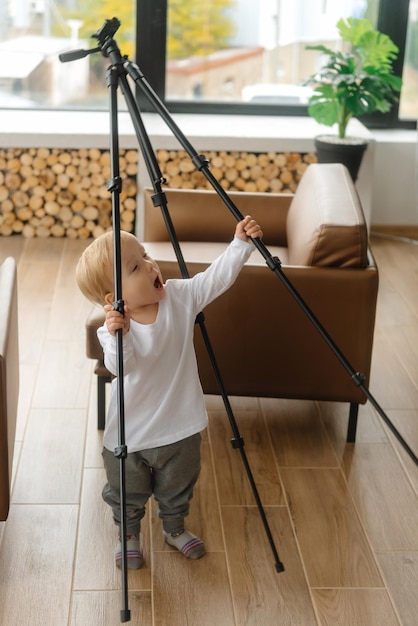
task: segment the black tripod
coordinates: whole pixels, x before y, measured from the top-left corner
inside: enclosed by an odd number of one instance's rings
[[[164,221],[172,243],[183,278],[190,277],[178,242],[162,188],[164,181],[143,123],[137,103],[126,78],[130,76],[185,149],[197,169],[201,171],[236,219],[241,222],[243,216],[208,168],[209,163],[205,156],[199,155],[172,119],[169,112],[155,93],[137,66],[121,55],[113,36],[121,24],[118,19],[107,20],[102,28],[93,35],[99,42],[99,46],[90,50],[80,50],[60,55],[60,60],[64,62],[81,58],[100,50],[112,62],[107,75],[107,83],[110,90],[111,136],[111,156],[112,176],[107,186],[112,195],[112,208],[114,239],[115,308],[123,312],[120,269],[120,227],[119,198],[122,185],[119,171],[117,105],[116,91],[119,84],[128,106],[140,147],[154,189],[153,204],[161,209]],[[260,239],[252,239],[254,244],[265,260],[268,268],[275,272],[348,373],[355,385],[359,387],[417,466],[418,458],[387,416],[365,385],[365,375],[355,371],[322,325],[283,272],[279,258],[273,257]],[[204,323],[204,316],[201,312],[196,321],[199,325],[233,432],[232,446],[240,452],[274,558],[277,572],[285,571],[278,555],[266,517],[245,452],[243,439],[240,433],[228,399]],[[130,621],[128,605],[125,526],[126,518],[124,462],[127,454],[124,431],[122,331],[118,331],[118,342],[119,445],[114,452],[120,460],[122,568],[122,586],[124,606],[121,612],[121,622]]]

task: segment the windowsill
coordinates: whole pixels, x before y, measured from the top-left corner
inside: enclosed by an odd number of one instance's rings
[[[196,149],[225,149],[225,139],[228,139],[228,149],[262,150],[313,150],[313,137],[321,132],[331,132],[329,128],[319,126],[311,117],[288,117],[191,114],[174,114],[172,118],[186,138],[190,140]],[[75,148],[92,147],[106,149],[110,141],[110,114],[105,111],[86,111],[2,110],[0,116],[0,139],[2,147],[23,147]],[[154,148],[162,148],[175,149],[180,147],[172,132],[163,119],[157,113],[144,113],[141,117]],[[118,127],[119,143],[121,148],[136,148],[138,144],[131,118],[128,112],[120,111],[118,115]],[[350,127],[350,133],[373,140],[373,136],[359,121],[353,120]]]

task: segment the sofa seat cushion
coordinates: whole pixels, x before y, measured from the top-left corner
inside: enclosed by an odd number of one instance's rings
[[[186,263],[204,263],[210,264],[226,250],[227,243],[211,242],[200,242],[187,241],[179,243],[184,259]],[[143,244],[147,252],[152,258],[158,262],[171,262],[176,263],[175,253],[171,242],[144,242]],[[275,246],[270,246],[269,251],[273,256],[277,256],[283,264],[287,264],[287,248]],[[254,250],[246,264],[249,265],[266,265],[265,260],[254,246]]]
[[[303,266],[316,266],[365,268],[368,264],[367,248],[368,242],[367,227],[355,186],[345,166],[337,163],[329,164],[311,164],[304,173],[288,212],[286,225],[288,249],[288,261],[290,265]]]

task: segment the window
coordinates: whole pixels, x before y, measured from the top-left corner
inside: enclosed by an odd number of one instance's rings
[[[408,23],[408,55],[405,63],[410,66],[417,57],[414,46],[417,0],[342,0],[262,0],[256,3],[251,0],[193,0],[138,0],[138,14],[146,16],[144,23],[153,24],[153,7],[155,7],[155,23],[162,24],[156,16],[167,10],[167,23],[162,31],[157,27],[154,37],[142,30],[138,39],[138,61],[145,75],[172,112],[218,112],[296,115],[306,115],[306,101],[309,93],[300,86],[300,81],[311,73],[317,61],[313,52],[305,50],[305,45],[323,42],[329,47],[340,45],[336,32],[335,25],[339,17],[366,17],[379,29],[391,36],[400,49],[396,70],[401,76],[406,42],[406,24]],[[414,127],[415,114],[408,118],[401,107],[401,120],[398,114],[398,106],[394,106],[389,114],[368,116],[363,120],[371,127],[399,126]],[[409,107],[411,111],[418,107],[418,95],[415,90],[417,83],[405,70],[401,100],[402,105],[409,91]],[[220,12],[223,4],[223,14],[231,20],[232,32],[225,37],[226,25],[223,32],[207,25],[216,22],[216,11]],[[208,30],[216,33],[219,48],[206,38]],[[160,52],[151,57],[148,51],[157,47]],[[187,19],[177,13],[186,7]]]
[[[100,1],[95,2],[98,8],[92,11],[90,2],[82,3],[80,9],[72,9],[73,2],[58,3],[51,0],[3,0],[0,5],[0,107],[25,108],[104,108],[108,106],[108,93],[105,74],[109,61],[99,52],[81,58],[73,62],[61,63],[58,56],[68,51],[80,49],[89,50],[98,46],[99,41],[91,36],[100,31],[107,17]],[[125,3],[119,13],[122,24],[118,36],[122,54],[134,55],[134,4]]]
[[[276,105],[306,105],[312,90],[299,84],[315,70],[319,55],[305,49],[306,45],[324,44],[332,48],[338,48],[339,42],[336,23],[340,17],[367,17],[376,24],[378,3],[369,3],[357,0],[334,0],[330,2],[311,0],[265,0],[261,2],[242,0],[168,0],[167,53],[165,92],[167,101],[190,101],[197,100],[211,102],[261,103]],[[197,82],[201,86],[197,96],[195,87]]]
[[[94,0],[9,0],[0,3],[0,107],[16,107],[106,109],[109,105],[105,74],[110,62],[100,51],[68,63],[60,63],[58,55],[69,50],[89,50],[99,43],[92,35],[100,30],[112,12],[122,22],[114,37],[122,54],[137,62],[149,83],[172,112],[219,112],[305,115],[310,90],[299,83],[314,70],[317,59],[314,52],[304,49],[307,44],[323,43],[330,47],[339,45],[335,24],[340,17],[367,17],[381,30],[388,33],[400,48],[398,71],[404,82],[399,108],[395,106],[390,115],[377,117],[370,125],[396,125],[416,119],[418,110],[418,0],[325,0],[152,0],[133,0],[123,3]],[[138,94],[142,109],[147,111],[151,106]],[[122,95],[119,106],[126,106]]]
[[[403,86],[400,100],[399,113],[400,118],[406,120],[414,120],[418,119],[418,0],[410,0],[405,51],[405,57],[402,74],[403,82]]]

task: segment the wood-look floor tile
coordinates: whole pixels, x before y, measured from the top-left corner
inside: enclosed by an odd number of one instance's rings
[[[320,626],[406,626],[399,622],[387,593],[385,589],[313,589],[312,593],[320,621]]]
[[[404,368],[416,389],[416,396],[418,399],[418,356],[416,348],[418,344],[418,328],[416,322],[416,312],[414,318],[407,324],[394,326],[383,330],[387,336],[388,340],[392,344],[397,355]]]
[[[388,274],[386,279],[379,287],[376,314],[376,318],[379,328],[386,329],[393,328],[405,324],[410,325],[413,321],[413,312],[407,301],[399,290],[399,281],[395,286]]]
[[[23,439],[28,420],[28,418],[31,408],[31,404],[39,368],[39,363],[23,364],[21,363],[19,367],[19,390],[18,411],[16,425],[16,439],[21,441]]]
[[[211,626],[236,626],[228,577],[228,570],[224,553],[208,553],[202,558],[194,561],[186,558],[177,552],[155,552],[153,556],[154,561],[153,574],[154,614],[154,626],[184,626],[188,625]]]
[[[18,503],[78,503],[80,490],[85,433],[85,412],[78,410],[50,409],[36,410],[32,409],[21,452],[18,473],[13,494],[13,502]]]
[[[382,290],[382,287],[386,287],[396,297],[391,297],[389,301],[384,303],[386,312],[390,312],[395,322],[399,323],[400,317],[396,315],[397,311],[406,303],[413,312],[416,305],[416,293],[411,288],[414,278],[414,268],[417,269],[417,250],[416,245],[397,243],[386,241],[383,246],[376,247],[378,265],[384,266],[384,280],[380,281],[379,294]]]
[[[417,592],[418,578],[418,552],[377,552],[377,558],[383,573],[389,592],[399,616],[402,626],[416,626],[417,622],[418,608],[418,596]]]
[[[103,446],[103,431],[97,428],[97,377],[93,372],[94,363],[92,360],[91,365],[91,373],[90,375],[91,385],[88,405],[87,422],[87,429],[84,466],[88,468],[103,468],[103,462],[101,454]],[[107,391],[110,392],[110,385],[107,385]]]
[[[337,458],[341,461],[346,445],[349,411],[349,405],[346,403],[324,402],[319,402],[318,405],[321,417],[327,431],[327,433],[337,453]],[[360,405],[359,410],[356,437],[356,443],[386,443],[387,439],[380,419],[369,401],[364,405]]]
[[[256,625],[291,624],[295,626],[313,626],[317,624],[313,610],[309,592],[286,507],[269,507],[265,509],[266,516],[274,543],[280,559],[285,568],[284,572],[278,573],[275,568],[276,562],[257,509],[253,507],[222,507],[222,516],[224,525],[226,546],[237,625]]]
[[[373,548],[377,550],[418,550],[418,498],[405,475],[396,455],[389,444],[359,444],[347,450],[344,459],[344,470],[350,490],[352,494]]]
[[[51,303],[51,317],[48,329],[48,338],[57,340],[68,338],[69,334],[73,340],[79,339],[83,342],[85,334],[85,322],[93,306],[83,295],[77,286],[75,275],[76,265],[83,251],[89,242],[85,240],[67,240],[63,252],[57,275],[53,299]],[[82,342],[82,351],[83,355],[85,346]]]
[[[269,430],[271,435],[274,452],[279,466],[288,467],[338,467],[338,462],[333,448],[321,421],[316,403],[278,399],[261,399],[261,403]]]
[[[84,474],[75,569],[74,578],[74,590],[110,590],[121,589],[121,572],[116,566],[114,560],[114,550],[117,542],[118,534],[117,527],[113,524],[111,509],[102,499],[101,495],[102,489],[106,481],[104,469],[85,469]],[[147,513],[141,524],[141,540],[144,556],[144,566],[139,570],[129,570],[128,585],[130,590],[149,590],[151,566],[149,528],[149,514]]]
[[[232,447],[231,442],[232,434],[230,425],[226,414],[222,412],[210,412],[209,417],[209,429],[215,472],[218,484],[220,500],[221,504],[236,505],[253,505],[255,501],[246,470],[239,450]],[[234,414],[239,431],[245,442],[244,451],[261,500],[266,505],[274,505],[283,503],[281,487],[266,427],[259,412],[247,411],[241,411]]]
[[[281,473],[301,552],[310,585],[314,587],[365,587],[374,586],[379,587],[383,585],[375,560],[346,483],[340,471],[332,469],[282,469]]]
[[[19,262],[18,271],[19,340],[19,357],[21,363],[37,363],[41,355],[49,323],[56,282],[60,266],[63,244],[60,242],[49,240],[47,247],[41,240],[33,239],[27,242]]]
[[[205,405],[208,412],[211,411],[221,411],[224,409],[224,405],[221,396],[215,395],[205,395]]]
[[[45,408],[58,407],[72,409],[86,409],[88,396],[91,380],[91,363],[86,357],[84,351],[80,349],[80,344],[71,340],[70,336],[64,341],[51,340],[46,343],[39,364],[39,372],[32,402],[32,406],[36,408]],[[53,386],[50,381],[54,380]]]
[[[78,507],[74,505],[13,505],[5,528],[0,554],[0,587],[1,591],[0,614],[0,624],[7,626],[59,626],[67,624],[70,602]]]
[[[22,237],[15,236],[11,237],[1,237],[0,256],[0,263],[2,263],[6,258],[10,257],[14,257],[17,263],[18,263],[23,251],[26,244],[26,240]]]
[[[404,439],[416,457],[418,457],[418,432],[417,428],[418,420],[418,408],[414,410],[406,410],[386,411],[387,415],[395,427]],[[386,431],[387,435],[400,458],[406,473],[414,486],[416,492],[418,493],[418,467],[408,453],[386,425],[384,427]]]
[[[70,626],[115,626],[120,623],[121,619],[122,600],[120,591],[79,591],[74,593],[72,606]],[[128,593],[128,606],[130,613],[130,619],[129,623],[133,626],[153,626],[152,615],[151,591],[132,591]]]
[[[47,333],[50,317],[50,307],[53,296],[54,280],[51,285],[46,287],[43,285],[39,292],[35,291],[25,302],[21,294],[26,292],[26,287],[20,289],[18,285],[19,311],[19,363],[25,366],[31,365],[39,367],[39,363],[46,340]],[[36,281],[35,276],[30,276],[28,280],[35,283]],[[36,316],[32,313],[36,309]]]
[[[229,396],[228,399],[233,412],[238,411],[258,411],[260,407],[259,404],[259,399],[255,397],[249,397]],[[206,407],[208,411],[225,411],[224,401],[220,395],[205,395]]]
[[[377,328],[375,334],[370,385],[373,395],[384,409],[412,409],[416,408],[418,400],[417,386],[412,380],[399,357],[391,340],[383,330]]]
[[[15,481],[16,483],[17,470],[19,463],[20,459],[20,455],[22,446],[22,442],[16,440],[15,443],[13,454],[12,474],[11,489],[12,493],[13,492]]]

